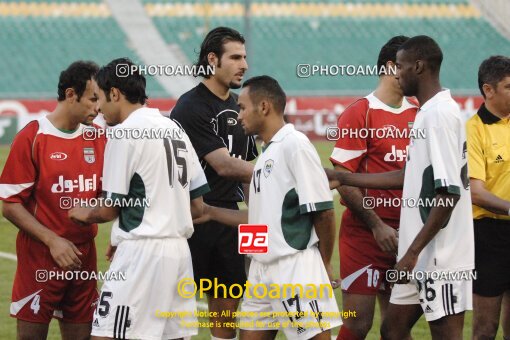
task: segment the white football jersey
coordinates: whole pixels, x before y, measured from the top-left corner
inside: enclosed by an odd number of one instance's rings
[[[324,210],[333,209],[332,197],[327,178],[316,150],[309,140],[303,133],[296,131],[292,124],[287,124],[275,134],[270,142],[264,148],[256,163],[250,187],[249,214],[249,224],[268,224],[268,252],[264,254],[255,254],[251,255],[255,260],[264,263],[269,263],[284,256],[295,254],[305,249],[315,246],[319,240],[313,227],[311,212]]]
[[[103,189],[108,197],[118,202],[130,202],[122,207],[119,216],[115,221],[112,230],[111,241],[114,246],[123,240],[147,238],[189,238],[194,232],[190,208],[190,200],[200,196],[209,190],[205,176],[194,149],[186,134],[171,120],[161,115],[158,109],[144,108],[135,111],[122,123],[110,128],[114,130],[123,129],[123,131],[112,132],[116,136],[126,136],[126,138],[109,138],[106,148],[103,175]],[[158,134],[165,137],[158,138]]]
[[[443,90],[437,94],[423,105],[417,115],[412,129],[423,129],[425,138],[413,138],[410,142],[405,172],[399,236],[398,259],[402,258],[425,223],[433,206],[439,204],[433,200],[438,190],[441,189],[451,194],[461,195],[448,221],[423,250],[419,256],[415,270],[432,271],[436,270],[449,271],[469,270],[474,268],[474,237],[470,190],[467,169],[467,149],[464,124],[458,105],[452,98],[449,90]]]

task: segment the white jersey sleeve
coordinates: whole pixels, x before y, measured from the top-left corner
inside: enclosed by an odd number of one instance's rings
[[[427,147],[434,176],[434,186],[435,190],[441,189],[445,190],[450,194],[460,195],[461,182],[459,158],[459,154],[461,151],[461,146],[459,146],[458,131],[454,128],[449,127],[447,119],[443,119],[442,123],[436,120],[432,120],[426,130],[426,139]]]
[[[296,184],[296,191],[298,195],[301,214],[324,210],[333,209],[333,205],[332,196],[327,178],[319,157],[313,145],[308,141],[300,141],[299,145],[291,157],[289,164],[290,169],[295,178]]]
[[[140,157],[136,157],[134,140],[124,139],[109,139],[106,146],[103,173],[103,190],[109,198],[128,195],[131,181],[135,172],[136,167],[136,163]]]

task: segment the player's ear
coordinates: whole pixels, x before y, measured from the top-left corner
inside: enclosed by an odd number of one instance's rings
[[[259,104],[259,109],[265,117],[266,116],[267,116],[270,111],[270,105],[269,101],[265,100],[261,100]]]
[[[417,74],[421,74],[424,70],[425,65],[424,61],[420,60],[417,60],[415,63],[415,73]]]
[[[213,52],[209,52],[207,56],[208,63],[209,65],[213,65],[215,68],[217,65],[218,59],[216,54]]]
[[[70,103],[74,103],[74,102],[76,99],[76,93],[74,89],[72,88],[67,88],[65,91],[65,95],[66,101],[68,101]]]
[[[482,89],[484,93],[486,98],[491,100],[495,92],[495,90],[490,84],[484,83],[482,87]]]
[[[114,103],[115,102],[119,101],[120,97],[120,92],[118,88],[113,87],[110,89],[110,93],[111,99]]]

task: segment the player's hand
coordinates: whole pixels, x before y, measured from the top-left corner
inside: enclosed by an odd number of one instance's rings
[[[330,263],[326,264],[325,265],[326,271],[328,275],[329,279],[333,289],[340,287],[340,279],[334,279],[332,267]]]
[[[395,265],[395,269],[398,273],[402,272],[406,272],[408,273],[412,272],[412,271],[416,265],[418,257],[417,255],[413,255],[412,253],[408,252],[406,252],[406,253],[402,259]],[[410,281],[405,278],[397,282],[402,284],[407,283]],[[401,275],[398,276],[401,277]]]
[[[203,212],[201,217],[194,219],[193,220],[193,224],[202,224],[211,221],[211,206],[210,206],[207,204],[203,203]]]
[[[112,261],[114,256],[117,249],[117,246],[112,246],[110,243],[107,248],[105,256],[106,256],[107,261],[111,262]]]
[[[381,222],[378,226],[372,229],[373,236],[381,250],[394,254],[397,253],[398,247],[398,231],[386,224]]]
[[[68,217],[74,222],[83,226],[88,225],[90,224],[87,222],[90,210],[92,210],[88,208],[78,207],[73,207],[75,208],[71,208],[68,212]]]
[[[78,256],[82,256],[83,255],[74,244],[70,241],[64,238],[56,236],[48,242],[48,246],[52,257],[61,269],[68,270],[72,270],[81,268],[82,263]]]

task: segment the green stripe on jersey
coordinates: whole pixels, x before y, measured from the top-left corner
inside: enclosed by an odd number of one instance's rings
[[[142,206],[135,206],[125,207],[121,208],[119,218],[119,226],[123,231],[128,232],[138,227],[142,222],[144,214],[146,207]],[[141,202],[146,198],[146,193],[145,186],[143,180],[139,174],[135,173],[130,181],[129,190],[128,194],[124,196],[128,199],[132,199]],[[113,194],[112,195],[116,195],[121,196],[123,195]]]
[[[329,210],[334,208],[333,202],[331,201],[323,201],[325,202],[321,202],[302,204],[300,207],[300,213],[302,214],[309,213],[314,211],[318,211]]]
[[[283,235],[285,240],[289,246],[295,249],[301,250],[305,250],[310,240],[313,225],[311,214],[301,214],[299,204],[299,199],[295,189],[293,188],[287,192],[284,198],[282,206],[281,225]]]
[[[190,191],[190,199],[192,200],[201,196],[202,196],[207,193],[210,192],[210,188],[207,182],[205,184],[195,189]]]

